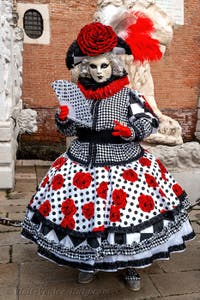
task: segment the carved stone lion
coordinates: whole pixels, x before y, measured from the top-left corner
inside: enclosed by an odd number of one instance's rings
[[[17,121],[19,129],[19,133],[21,134],[25,133],[25,132],[30,134],[35,132],[38,130],[37,123],[37,113],[35,110],[31,109],[22,109],[20,113],[17,118]]]
[[[15,122],[15,125],[16,135],[26,133],[30,133],[28,134],[34,133],[38,130],[37,123],[37,113],[35,110],[31,109],[22,109],[22,100],[20,100],[19,104],[16,106],[15,107],[12,114],[12,118]]]

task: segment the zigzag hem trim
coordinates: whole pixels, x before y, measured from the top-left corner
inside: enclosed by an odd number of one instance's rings
[[[92,266],[86,263],[80,262],[74,262],[68,261],[58,257],[54,254],[46,250],[41,247],[38,248],[38,254],[58,264],[64,266],[68,265],[67,266],[87,271],[93,271],[97,270],[104,271],[115,271],[119,269],[130,268],[130,267],[135,268],[143,268],[148,266],[152,264],[154,261],[159,260],[165,260],[170,258],[170,254],[174,252],[178,252],[182,251],[186,249],[185,243],[178,245],[176,245],[169,247],[167,252],[160,252],[150,257],[141,259],[139,260],[132,260],[124,262],[122,261],[117,261],[113,263],[96,263]],[[195,236],[194,232],[191,233],[183,237],[184,242],[189,241],[190,240],[194,238]]]

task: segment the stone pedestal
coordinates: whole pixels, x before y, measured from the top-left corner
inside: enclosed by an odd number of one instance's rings
[[[0,122],[0,189],[5,189],[5,188],[9,189],[13,188],[14,184],[15,168],[15,161],[16,157],[17,145],[15,133],[15,122],[11,119],[8,121]]]

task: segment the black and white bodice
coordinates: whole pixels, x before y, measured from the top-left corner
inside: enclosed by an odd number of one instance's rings
[[[92,128],[86,128],[82,125],[70,120],[62,121],[58,118],[58,114],[56,114],[56,123],[59,130],[67,136],[78,136],[78,138],[73,141],[68,151],[68,156],[74,161],[87,165],[101,166],[108,165],[117,165],[133,161],[143,155],[143,150],[138,142],[152,133],[154,129],[158,127],[158,120],[149,106],[142,96],[138,93],[130,88],[124,87],[123,89],[112,96],[98,100],[86,99],[86,105],[90,106],[92,117]],[[130,138],[116,137],[112,136],[112,132],[115,124],[114,121],[118,121],[122,124],[128,126],[131,130],[132,134]]]

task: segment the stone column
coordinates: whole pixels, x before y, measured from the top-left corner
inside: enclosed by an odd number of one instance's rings
[[[21,130],[19,124],[18,120],[23,112],[22,107],[22,102],[21,98],[22,92],[22,62],[23,40],[23,31],[17,25],[16,2],[11,0],[0,0],[0,189],[12,189],[14,185],[15,164],[17,145],[17,137]]]

